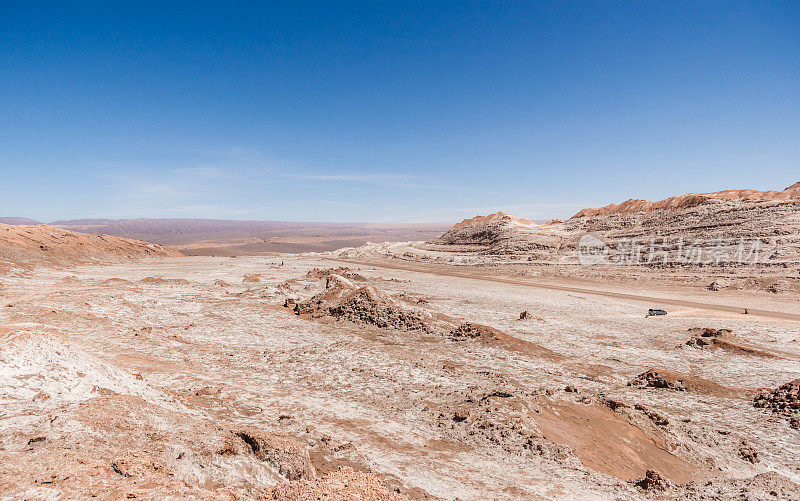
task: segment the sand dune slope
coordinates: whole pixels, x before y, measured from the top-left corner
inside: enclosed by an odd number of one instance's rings
[[[157,257],[180,256],[179,251],[154,243],[105,235],[94,235],[70,231],[46,225],[13,225],[0,224],[0,261],[16,263],[37,263],[75,261],[97,261],[122,258]]]

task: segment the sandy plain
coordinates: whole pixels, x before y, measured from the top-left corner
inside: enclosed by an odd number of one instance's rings
[[[402,268],[332,261],[327,255],[269,257],[179,257],[106,264],[9,269],[0,279],[0,497],[12,499],[109,498],[306,499],[325,491],[328,499],[352,499],[355,484],[364,499],[590,499],[691,498],[797,499],[800,480],[800,433],[785,417],[752,405],[757,394],[800,377],[800,322],[792,319],[672,305],[667,316],[646,318],[647,301],[443,274],[404,261]],[[293,302],[307,302],[335,285],[326,269],[348,266],[333,272],[426,326],[406,329],[361,317],[294,313]],[[712,296],[700,289],[646,284],[648,296],[798,313],[797,295],[742,290]],[[690,345],[699,328],[728,329],[719,345]],[[630,293],[635,286],[581,278],[582,288]],[[644,374],[654,369],[668,385],[649,385]],[[652,469],[663,482],[641,482]],[[573,285],[579,282],[549,279],[549,283]],[[490,327],[452,329],[465,324]]]

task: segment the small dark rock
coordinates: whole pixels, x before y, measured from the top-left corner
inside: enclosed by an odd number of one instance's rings
[[[635,484],[638,487],[646,491],[663,491],[669,486],[669,482],[658,474],[655,470],[647,470],[644,478]]]
[[[753,464],[759,462],[758,453],[752,446],[745,441],[742,441],[742,445],[738,452],[739,456],[744,460],[749,462]]]

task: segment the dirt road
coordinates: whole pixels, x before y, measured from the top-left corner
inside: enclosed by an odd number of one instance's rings
[[[800,321],[800,314],[796,314],[777,311],[752,308],[748,306],[715,304],[643,295],[577,287],[568,285],[538,282],[528,280],[482,275],[476,273],[431,269],[420,266],[405,266],[397,264],[392,264],[332,258],[326,258],[327,260],[354,265],[368,266],[443,276],[459,277],[469,279],[534,287],[539,288],[602,296],[637,301],[646,302],[655,307],[667,305],[702,309],[723,312],[743,314],[789,320]]]

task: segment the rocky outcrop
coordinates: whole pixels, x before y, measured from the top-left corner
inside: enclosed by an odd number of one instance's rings
[[[702,194],[694,193],[676,196],[659,201],[654,201],[631,199],[618,205],[613,204],[600,208],[583,209],[572,218],[607,216],[618,214],[627,214],[632,215],[667,210],[675,211],[710,204],[715,202],[754,203],[789,201],[800,201],[800,192],[798,188],[799,182],[782,191],[762,191],[746,189],[734,190],[727,190]]]
[[[316,473],[311,461],[307,446],[297,438],[291,436],[248,430],[237,431],[235,435],[242,440],[258,459],[268,463],[278,470],[279,474],[289,480],[312,479],[316,477]]]
[[[783,191],[731,190],[709,193],[682,195],[655,202],[634,199],[600,208],[582,210],[566,221],[554,220],[547,224],[537,225],[504,213],[464,220],[439,237],[428,242],[426,247],[434,250],[473,251],[483,254],[521,254],[533,261],[560,262],[581,262],[586,251],[591,250],[595,259],[589,264],[635,264],[651,266],[700,265],[729,266],[758,263],[762,265],[791,266],[800,264],[800,190],[797,183]],[[714,291],[723,288],[720,284],[713,284]]]
[[[529,230],[535,229],[538,225],[528,220],[517,218],[509,213],[498,212],[487,216],[477,216],[473,218],[464,220],[440,236],[430,241],[431,244],[465,246],[494,246],[508,240],[518,238],[520,233],[524,234]]]
[[[669,370],[661,369],[651,369],[633,378],[627,385],[631,387],[665,389],[676,391],[687,391],[707,395],[711,395],[721,397],[726,397],[738,395],[738,392],[729,388],[722,386],[714,382],[697,377]]]
[[[800,379],[796,379],[785,384],[774,390],[762,393],[754,399],[754,407],[768,409],[774,413],[782,416],[788,419],[792,428],[800,429]]]
[[[339,275],[332,274],[327,277],[325,290],[306,301],[292,305],[297,315],[307,314],[316,317],[329,316],[357,323],[371,324],[381,328],[386,328],[406,331],[415,330],[430,332],[430,327],[421,313],[403,307],[384,293],[371,285],[355,287],[351,281]]]
[[[645,491],[661,491],[666,490],[669,486],[669,482],[663,478],[654,470],[647,470],[644,478],[637,482],[636,486]]]
[[[691,328],[687,331],[693,334],[698,335],[703,338],[715,338],[722,337],[730,335],[732,331],[729,329],[719,329],[709,328]]]

